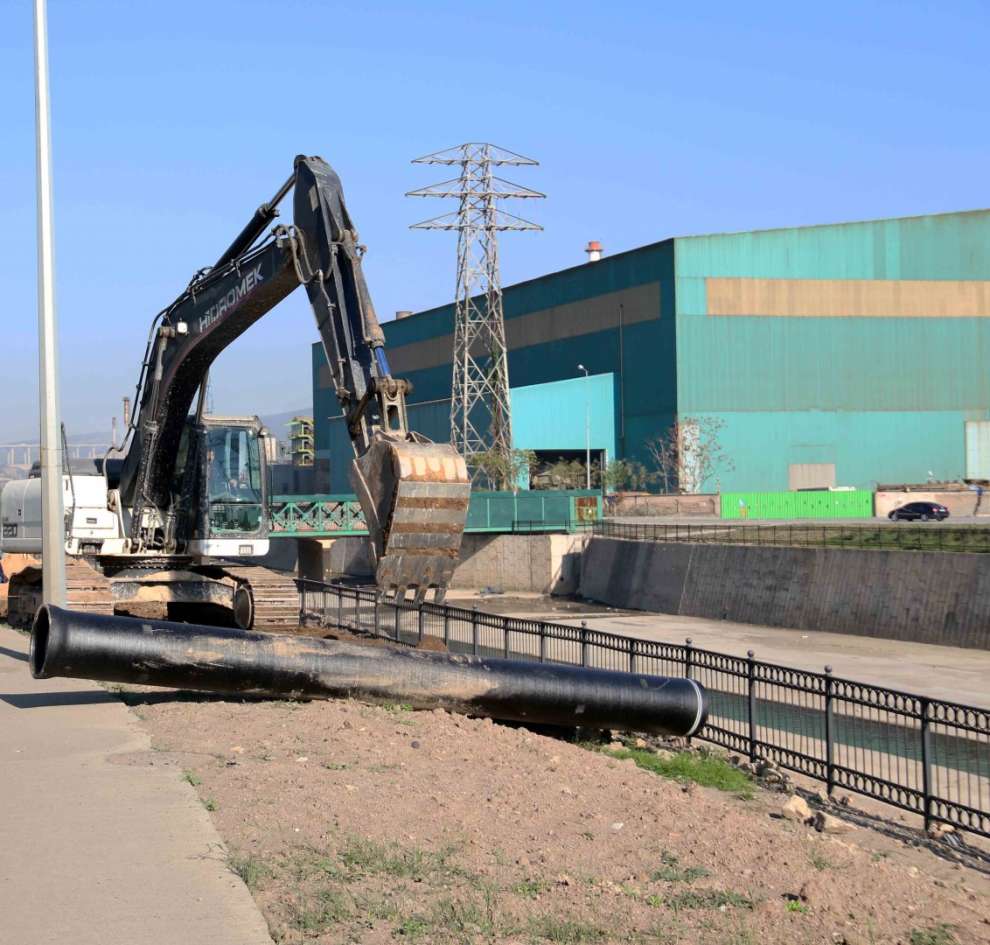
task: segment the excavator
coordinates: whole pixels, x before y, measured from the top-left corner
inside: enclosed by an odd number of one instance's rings
[[[434,443],[409,428],[405,403],[411,384],[391,374],[382,331],[360,266],[364,250],[345,204],[339,177],[321,157],[296,156],[292,173],[270,201],[262,204],[213,266],[197,271],[182,294],[154,318],[137,386],[136,408],[122,444],[87,470],[69,469],[64,477],[68,607],[77,610],[216,622],[248,629],[271,629],[298,622],[298,599],[292,578],[249,563],[270,550],[266,431],[257,417],[212,417],[204,411],[209,368],[223,350],[298,287],[304,286],[313,311],[332,380],[355,452],[349,475],[367,523],[377,586],[383,598],[423,600],[429,592],[442,601],[457,560],[471,494],[466,462],[450,444]],[[1,547],[5,552],[40,553],[40,479],[9,482],[0,496]],[[8,620],[29,624],[41,602],[41,568],[28,568],[10,578]],[[293,224],[277,223],[279,206],[292,190]]]

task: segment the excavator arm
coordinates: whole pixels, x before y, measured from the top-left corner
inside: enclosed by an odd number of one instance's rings
[[[344,202],[339,177],[321,158],[298,156],[291,176],[268,203],[262,205],[213,267],[197,274],[183,293],[155,321],[143,367],[138,404],[119,481],[120,501],[130,512],[130,551],[181,547],[185,536],[175,534],[178,521],[172,489],[180,438],[186,418],[215,358],[233,341],[301,284],[311,303],[333,383],[354,449],[351,479],[365,515],[376,562],[376,579],[382,593],[403,597],[410,591],[419,601],[431,587],[441,600],[457,560],[471,490],[464,461],[449,444],[435,444],[408,428],[405,399],[409,384],[391,375],[381,330],[361,268],[362,248]],[[278,204],[293,189],[293,224],[270,226],[278,214]]]

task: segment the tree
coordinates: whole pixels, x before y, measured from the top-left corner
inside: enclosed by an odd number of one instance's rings
[[[733,460],[721,445],[720,436],[724,427],[724,421],[716,417],[679,417],[666,432],[647,441],[646,446],[656,468],[656,477],[664,493],[686,493],[701,492],[716,477],[735,468]]]
[[[587,480],[586,472],[584,464],[576,460],[558,460],[543,471],[543,475],[549,480],[551,488],[558,489],[573,490],[585,488]]]
[[[618,491],[629,489],[637,491],[644,490],[653,477],[641,463],[629,460],[613,460],[608,463],[605,472],[605,484],[608,489]]]
[[[490,488],[514,491],[518,490],[522,481],[528,482],[529,477],[538,460],[534,451],[514,449],[507,455],[498,450],[490,449],[474,456],[472,462],[476,478],[487,482]]]

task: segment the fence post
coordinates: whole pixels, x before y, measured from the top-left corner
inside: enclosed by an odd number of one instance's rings
[[[510,654],[509,623],[507,619],[503,619],[502,627],[503,633],[503,657],[508,659]]]
[[[340,589],[336,589],[337,601],[337,627],[343,627],[343,595]]]
[[[375,594],[374,599],[373,619],[374,619],[373,631],[375,636],[379,636],[380,621],[379,620],[379,598],[377,594]]]
[[[401,604],[397,598],[392,605],[394,609],[393,632],[393,638],[397,643],[400,639]]]
[[[754,763],[757,759],[756,746],[756,695],[754,650],[747,650],[748,670],[748,732],[750,761]]]
[[[300,614],[301,618],[300,623],[305,626],[306,624],[307,604],[306,593],[307,583],[306,579],[300,580]]]
[[[478,656],[479,648],[478,605],[474,604],[472,610],[472,616],[471,620],[472,628],[472,653]]]
[[[421,603],[418,610],[418,641],[422,643],[424,636],[424,611]]]
[[[833,729],[834,721],[832,668],[829,664],[824,667],[825,677],[825,730],[826,752],[826,774],[827,794],[831,796],[835,787],[834,766],[834,733]]]
[[[920,702],[921,710],[921,744],[923,808],[924,825],[927,832],[932,822],[931,771],[931,736],[929,714],[930,703],[928,699],[922,698]]]
[[[539,660],[541,663],[546,661],[546,622],[541,621],[539,625]]]
[[[449,649],[450,635],[450,615],[449,608],[445,607],[443,617],[443,640],[445,648]]]
[[[629,673],[637,673],[636,651],[635,646],[637,641],[635,637],[629,637]]]
[[[582,620],[580,630],[581,658],[580,666],[587,667],[588,650],[587,629],[587,621]]]
[[[694,664],[693,653],[693,642],[692,638],[688,637],[685,642],[685,676],[689,679],[693,679],[693,668]],[[692,740],[689,735],[686,740],[688,745],[691,745]]]

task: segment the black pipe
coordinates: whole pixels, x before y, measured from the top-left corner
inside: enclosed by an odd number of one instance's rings
[[[696,732],[705,722],[708,704],[704,691],[694,680],[501,659],[493,659],[273,634],[251,633],[185,624],[73,612],[53,606],[41,607],[33,625],[29,663],[34,678],[59,676],[188,689],[268,696],[322,698],[353,697],[367,700],[406,703],[416,708],[437,708],[526,723],[638,731],[687,736]]]

